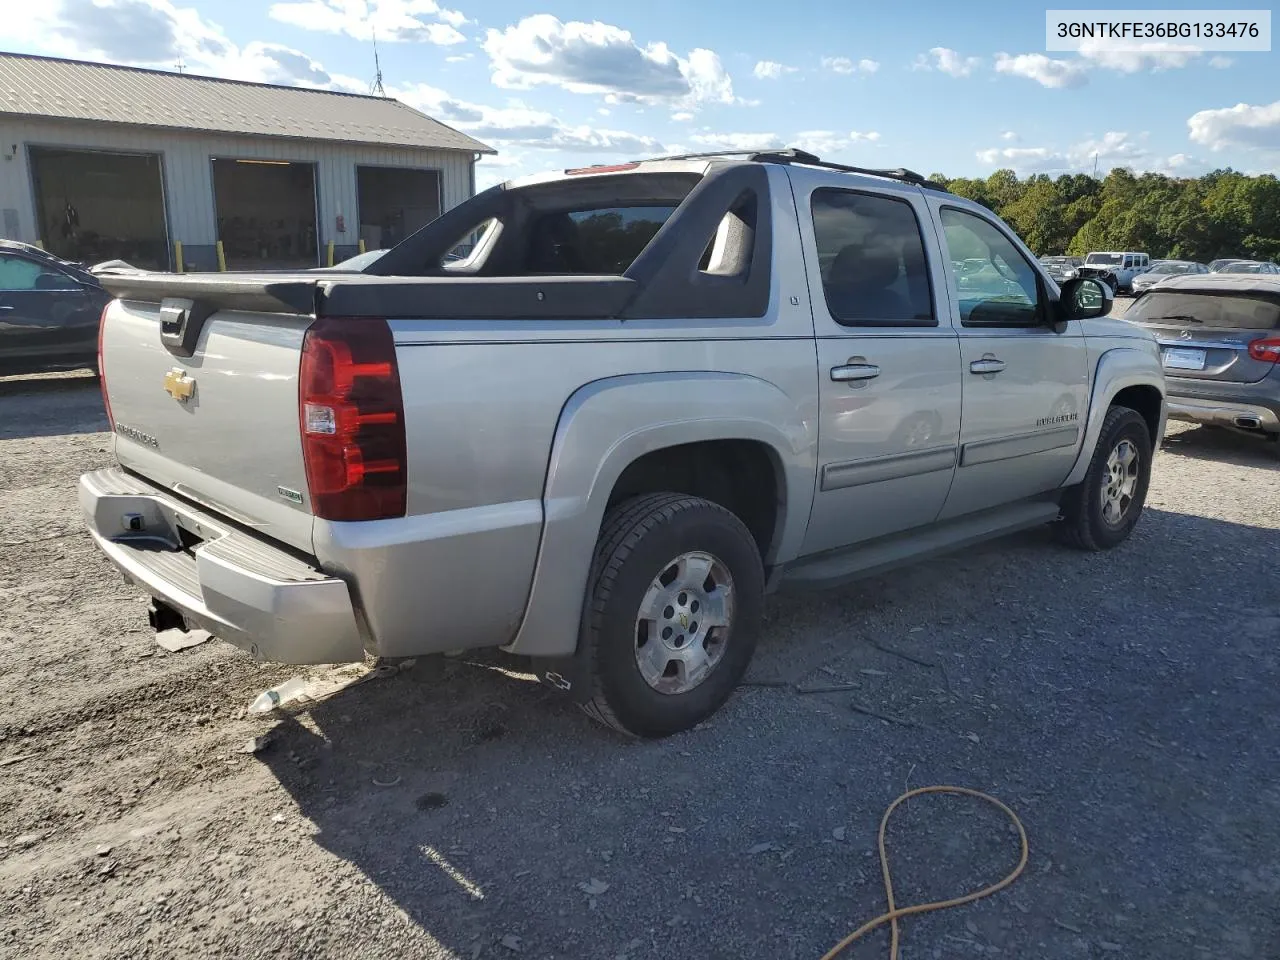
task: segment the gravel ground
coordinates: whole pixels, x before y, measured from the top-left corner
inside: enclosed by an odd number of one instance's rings
[[[833,593],[774,599],[752,677],[791,684],[856,684],[855,691],[802,695],[792,686],[747,686],[705,727],[655,744],[622,742],[531,681],[481,664],[435,658],[293,710],[285,720],[246,717],[253,696],[297,670],[258,664],[221,642],[170,655],[157,647],[144,621],[145,601],[102,561],[80,526],[73,487],[78,473],[108,463],[106,426],[93,380],[75,376],[0,382],[0,853],[0,956],[11,957],[249,957],[814,958],[883,905],[874,836],[883,808],[906,787],[951,782],[993,792],[1020,813],[1030,834],[1031,864],[1013,888],[974,906],[905,921],[903,958],[1280,958],[1280,669],[1280,459],[1271,445],[1176,425],[1157,464],[1147,514],[1129,544],[1092,556],[1059,549],[1039,530]],[[900,904],[951,896],[1001,877],[1017,859],[1016,839],[997,813],[960,799],[926,798],[907,805],[888,833]],[[887,936],[878,932],[849,956],[884,956]],[[256,756],[237,750],[271,730],[272,741]]]

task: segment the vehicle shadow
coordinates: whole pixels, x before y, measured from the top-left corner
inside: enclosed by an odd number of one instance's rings
[[[10,439],[107,432],[109,428],[98,380],[95,375],[66,375],[0,378],[0,439]]]
[[[1028,531],[837,591],[773,599],[759,655],[765,676],[783,672],[798,659],[864,681],[868,698],[902,685],[891,713],[910,717],[919,727],[884,724],[786,690],[743,691],[705,727],[659,742],[629,742],[595,725],[554,692],[483,662],[426,657],[404,672],[362,683],[280,719],[273,742],[259,756],[315,830],[311,839],[335,859],[334,874],[354,869],[407,917],[411,932],[460,957],[628,957],[813,956],[844,931],[845,921],[882,909],[870,845],[830,841],[832,823],[871,825],[918,763],[917,782],[1003,783],[1005,800],[1035,810],[1035,856],[1066,867],[1019,885],[1020,933],[991,929],[991,938],[1023,945],[1022,955],[1069,958],[1079,950],[1052,918],[1105,913],[1094,889],[1112,886],[1134,900],[1142,937],[1165,938],[1168,898],[1143,894],[1175,883],[1185,867],[1165,853],[1162,822],[1174,833],[1197,829],[1197,817],[1212,817],[1219,843],[1218,890],[1252,857],[1256,839],[1233,822],[1242,799],[1258,792],[1274,739],[1256,734],[1256,710],[1266,707],[1275,670],[1273,637],[1280,599],[1269,586],[1274,531],[1163,510],[1149,510],[1130,543],[1106,554],[1088,555],[1050,545],[1049,530]],[[1233,603],[1213,658],[1202,657],[1204,611],[1240,594],[1256,598],[1250,607]],[[1133,597],[1150,597],[1153,569],[1170,582],[1197,584],[1185,602],[1133,609]],[[949,666],[942,680],[912,662],[879,655],[857,641],[874,637]],[[949,878],[1007,855],[996,832],[988,853],[956,853],[936,869]],[[1200,576],[1209,557],[1233,556],[1230,592]],[[1244,915],[1234,893],[1197,902],[1216,921]],[[1100,772],[1095,741],[1119,736],[1126,744]],[[1125,792],[1127,803],[1094,806],[1098,786]],[[1189,811],[1165,809],[1190,784],[1197,792]],[[1139,860],[1115,845],[1115,837],[1141,835]],[[932,684],[959,692],[955,698],[916,698]],[[1000,707],[993,720],[969,693]],[[1172,765],[1166,744],[1189,744]],[[1247,897],[1263,915],[1261,886]],[[980,730],[982,748],[959,735]],[[1201,696],[1212,709],[1188,711]],[[1219,689],[1239,699],[1214,701]]]
[[[1280,444],[1273,440],[1241,434],[1229,429],[1198,425],[1167,434],[1161,452],[1197,459],[1276,471],[1280,471]]]

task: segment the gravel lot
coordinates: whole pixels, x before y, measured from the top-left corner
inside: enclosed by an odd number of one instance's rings
[[[35,957],[814,958],[883,905],[874,835],[883,808],[907,786],[954,782],[995,793],[1020,813],[1031,837],[1031,865],[1014,887],[976,906],[905,921],[903,958],[1280,958],[1280,668],[1280,459],[1271,445],[1176,425],[1157,464],[1146,516],[1128,545],[1103,556],[1065,552],[1040,530],[829,594],[775,598],[752,677],[791,684],[856,683],[855,692],[803,695],[792,686],[746,686],[709,725],[660,743],[623,743],[535,684],[484,665],[435,658],[290,712],[284,721],[244,715],[256,693],[298,671],[259,664],[220,642],[170,655],[157,647],[145,623],[146,602],[102,561],[81,529],[73,488],[78,473],[108,463],[106,428],[95,381],[77,376],[0,382],[0,899],[0,956]],[[962,800],[927,797],[905,808],[889,833],[900,904],[954,895],[1002,876],[1017,859],[1016,840],[997,813]],[[887,934],[876,934],[849,956],[884,956]],[[237,750],[272,728],[273,741],[255,756]],[[892,723],[854,711],[855,704],[895,718]]]

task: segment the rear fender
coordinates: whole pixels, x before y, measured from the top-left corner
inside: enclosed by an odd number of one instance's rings
[[[1103,422],[1114,398],[1120,391],[1133,386],[1151,386],[1158,389],[1163,399],[1166,390],[1163,373],[1152,352],[1129,347],[1119,347],[1107,351],[1100,356],[1095,373],[1089,408],[1089,417],[1081,450],[1074,466],[1063,486],[1072,486],[1083,481],[1099,439]],[[1160,425],[1152,449],[1157,451],[1163,437],[1165,420],[1162,402]]]
[[[807,526],[816,472],[816,424],[804,420],[795,401],[769,382],[748,375],[708,372],[628,375],[596,381],[579,389],[566,404],[555,433],[544,494],[545,522],[529,601],[520,629],[507,651],[537,657],[563,657],[575,651],[593,554],[610,494],[624,469],[642,455],[668,447],[703,441],[735,439],[761,441],[770,447],[781,466],[785,491],[768,563],[784,562],[797,554]]]

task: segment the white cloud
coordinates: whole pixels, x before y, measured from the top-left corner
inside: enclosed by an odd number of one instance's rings
[[[549,113],[518,103],[500,108],[454,99],[445,91],[423,84],[387,89],[390,95],[491,145],[502,147],[513,145],[526,149],[584,153],[625,155],[629,158],[661,154],[666,149],[656,138],[621,131],[565,123]]]
[[[1086,140],[1075,145],[1068,151],[1068,157],[1076,167],[1092,169],[1096,157],[1098,167],[1100,172],[1119,166],[1139,167],[1153,155],[1145,143],[1148,134],[1139,134],[1136,138],[1127,132],[1108,131],[1100,138]]]
[[[929,50],[928,54],[919,54],[913,64],[913,70],[937,70],[957,78],[970,76],[972,72],[982,64],[982,58],[974,56],[965,57],[952,49],[944,47],[934,47]]]
[[[1000,138],[1008,142],[1016,142],[1019,138],[1018,134],[1011,130],[1001,132]]]
[[[1203,110],[1192,115],[1187,121],[1191,140],[1217,151],[1233,146],[1280,149],[1280,100],[1267,105],[1254,105],[1239,103],[1232,107]]]
[[[760,151],[782,149],[788,145],[774,133],[752,133],[732,132],[730,133],[694,134],[689,138],[702,149],[709,150],[742,151]]]
[[[395,42],[423,42],[445,46],[465,43],[465,37],[455,28],[468,22],[466,17],[457,11],[442,8],[433,0],[290,0],[273,4],[268,12],[271,19],[307,30],[344,35],[367,42],[374,36],[380,41]]]
[[[985,166],[1010,168],[1021,174],[1078,171],[1088,172],[1093,170],[1096,156],[1099,172],[1104,173],[1115,167],[1150,168],[1155,159],[1146,144],[1147,133],[1135,135],[1120,131],[1108,131],[1100,137],[1081,141],[1064,150],[1047,147],[999,147],[980,150],[974,155]]]
[[[1232,58],[1220,55],[1211,57],[1208,62],[1210,67],[1217,69],[1226,69],[1232,66],[1234,62]]]
[[[687,111],[680,111],[672,114],[671,120],[675,122],[685,122],[693,120],[695,116],[694,113]]]
[[[191,9],[179,9],[167,0],[53,0],[30,10],[29,14],[6,25],[6,40],[25,44],[45,54],[172,70],[180,61],[187,72],[240,80],[362,92],[368,92],[367,81],[330,72],[308,55],[285,45],[255,41],[241,46],[229,40],[221,28]]]
[[[1105,44],[1094,41],[1084,41],[1078,50],[1080,57],[1109,69],[1130,74],[1150,70],[1154,72],[1186,66],[1199,56],[1199,52],[1193,47],[1160,42],[1142,43],[1139,49],[1116,50],[1107,48]]]
[[[851,131],[847,133],[825,130],[812,130],[798,132],[789,144],[815,154],[824,159],[830,159],[834,156],[848,151],[857,143],[877,143],[881,135],[875,131]]]
[[[798,68],[773,61],[763,60],[757,62],[753,70],[754,76],[759,79],[778,79],[785,74],[794,73]]]
[[[822,67],[837,74],[848,75],[860,72],[866,74],[872,74],[878,71],[880,67],[880,62],[865,58],[855,61],[846,57],[823,57],[820,62]]]
[[[996,72],[1029,78],[1048,88],[1061,88],[1078,87],[1087,83],[1087,76],[1080,62],[1054,59],[1040,53],[1013,55],[997,52],[995,62]]]
[[[975,155],[979,162],[987,166],[1014,169],[1019,174],[1064,170],[1068,165],[1065,157],[1045,147],[993,148],[977,151]]]
[[[563,22],[549,14],[537,14],[503,30],[489,29],[482,46],[490,59],[493,84],[506,89],[529,89],[538,85],[551,85],[576,93],[603,94],[613,102],[656,103],[735,102],[731,79],[714,51],[698,48],[681,57],[660,41],[639,46],[628,31],[602,22]]]

